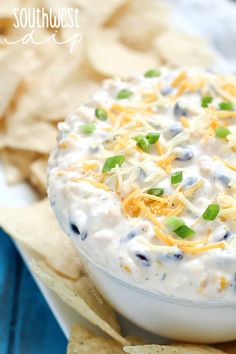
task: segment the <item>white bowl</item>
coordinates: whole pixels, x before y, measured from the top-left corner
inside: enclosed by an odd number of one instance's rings
[[[146,291],[117,278],[106,270],[97,265],[86,255],[80,251],[83,262],[96,286],[103,296],[111,305],[116,311],[135,324],[146,330],[165,337],[177,340],[205,343],[215,343],[234,340],[236,339],[236,303],[210,302],[196,302],[176,299],[159,294],[156,294]]]

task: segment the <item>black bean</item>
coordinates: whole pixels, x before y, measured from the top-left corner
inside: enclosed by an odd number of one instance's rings
[[[217,232],[215,236],[216,236],[215,241],[221,241],[229,239],[232,234],[229,230],[221,230],[221,232]]]
[[[170,127],[169,127],[168,131],[172,137],[174,137],[183,131],[183,127],[181,123],[177,123],[175,124]]]
[[[180,250],[177,251],[173,253],[167,253],[159,255],[159,259],[162,261],[169,261],[182,260],[183,258],[183,252]]]
[[[173,258],[178,260],[182,260],[184,256],[183,257],[183,252],[182,251],[178,251],[173,254]]]
[[[198,179],[198,178],[191,176],[187,178],[186,179],[184,182],[183,187],[188,188],[192,186],[197,183]]]
[[[97,153],[99,151],[99,147],[97,146],[92,147],[94,146],[90,146],[89,149],[90,152],[93,153]]]
[[[56,201],[54,200],[50,200],[50,204],[52,207],[56,205]]]
[[[183,116],[187,117],[188,114],[187,109],[185,109],[177,102],[174,107],[174,116],[177,118],[181,118],[179,117]]]
[[[222,240],[226,240],[233,234],[229,231],[226,231],[222,237]]]
[[[141,177],[143,179],[147,177],[147,175],[143,168],[139,167],[139,177]]]
[[[71,223],[71,228],[74,233],[80,235],[80,232],[78,228],[75,224]]]
[[[230,178],[225,172],[221,171],[216,171],[215,174],[215,176],[214,176],[217,180],[223,184],[223,185],[228,186],[231,180]]]
[[[80,231],[77,226],[73,223],[72,222],[70,226],[71,228],[71,229],[75,235],[76,233],[77,237],[78,235],[80,236],[82,241],[84,241],[87,237],[87,232],[81,233],[80,232]]]
[[[175,150],[176,154],[176,160],[183,161],[187,161],[193,158],[193,154],[189,149],[185,148],[178,148]]]
[[[137,234],[136,230],[132,230],[120,240],[122,241],[120,242],[125,242],[129,241],[134,238]]]
[[[166,278],[167,274],[165,272],[162,277],[162,281],[164,281]]]
[[[135,255],[136,258],[143,266],[148,267],[151,265],[151,261],[149,257],[143,252],[137,252]]]
[[[81,236],[81,240],[84,241],[87,237],[87,232],[83,233]]]
[[[173,92],[173,88],[172,88],[168,86],[164,87],[161,89],[161,94],[164,96],[168,95]]]

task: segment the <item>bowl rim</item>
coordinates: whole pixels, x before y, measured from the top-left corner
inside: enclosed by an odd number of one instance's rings
[[[83,257],[94,266],[100,270],[108,276],[114,281],[118,282],[122,285],[129,288],[134,291],[136,291],[145,295],[164,302],[173,304],[181,306],[212,309],[217,308],[229,308],[236,307],[236,301],[228,301],[226,302],[214,300],[210,301],[200,300],[192,300],[188,299],[178,298],[160,293],[154,293],[148,290],[146,290],[132,283],[128,283],[128,282],[111,273],[110,271],[99,265],[87,255],[80,247],[78,251],[81,256],[83,261]],[[83,267],[84,265],[86,268],[86,264],[83,263]]]

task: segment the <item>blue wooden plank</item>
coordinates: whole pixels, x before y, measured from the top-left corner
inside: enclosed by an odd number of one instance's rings
[[[4,354],[8,353],[8,347],[11,335],[12,315],[16,289],[16,282],[21,266],[21,260],[16,250],[8,236],[6,236],[0,229],[0,353]]]
[[[14,349],[12,353],[16,354],[20,353],[25,354],[32,354],[30,353],[39,354],[66,354],[66,339],[49,309],[44,299],[40,293],[29,272],[24,265],[23,266],[16,312],[17,323],[15,333]]]
[[[0,327],[0,354],[65,354],[66,352],[66,339],[51,312],[46,302],[38,289],[29,272],[22,262],[10,239],[5,235],[1,234],[0,237]]]

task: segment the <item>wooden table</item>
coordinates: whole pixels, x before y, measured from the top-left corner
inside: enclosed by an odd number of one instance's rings
[[[0,354],[66,354],[66,339],[44,299],[14,246],[10,238],[0,230]]]

